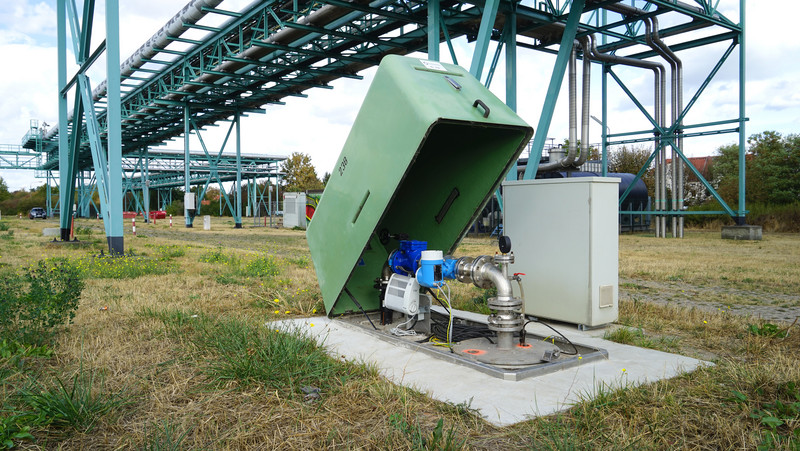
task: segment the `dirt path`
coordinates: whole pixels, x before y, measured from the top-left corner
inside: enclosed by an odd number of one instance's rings
[[[766,321],[783,322],[791,322],[800,316],[800,296],[796,295],[778,294],[721,287],[696,286],[680,282],[660,282],[637,279],[628,279],[620,278],[620,299],[636,299],[666,305],[676,305],[710,311],[717,311],[722,310],[741,315],[750,315]],[[731,303],[725,299],[748,299],[747,303]]]

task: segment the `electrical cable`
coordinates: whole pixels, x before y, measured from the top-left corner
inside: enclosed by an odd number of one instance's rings
[[[450,309],[443,303],[441,299],[438,298],[438,297],[432,289],[426,287],[427,292],[431,294],[444,309],[450,314]]]
[[[393,335],[398,336],[413,336],[417,335],[416,331],[412,328],[417,324],[418,315],[416,314],[406,321],[391,329],[390,331]],[[414,323],[410,327],[402,328],[404,326],[408,325],[413,319]]]
[[[579,352],[576,346],[566,337],[560,332],[551,326],[545,323],[535,319],[532,319],[525,322],[520,332],[521,336],[521,340],[524,341],[524,337],[526,333],[525,328],[528,324],[532,322],[536,322],[543,325],[547,327],[557,334],[571,346],[572,346],[575,352],[567,352],[562,350],[561,353],[565,355],[578,355]]]
[[[485,325],[472,325],[453,323],[450,335],[454,343],[476,338],[485,338],[493,343],[492,339],[497,335]],[[433,312],[431,324],[431,331],[432,337],[442,341],[446,341],[448,336],[447,330],[449,323],[444,320],[449,316]]]
[[[379,330],[378,329],[371,320],[368,315],[364,309],[351,293],[348,288],[345,287],[344,290],[345,292],[351,299],[355,304],[361,311],[375,330]]]

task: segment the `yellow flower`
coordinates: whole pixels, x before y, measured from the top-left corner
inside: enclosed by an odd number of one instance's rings
[[[308,324],[311,326],[309,327],[314,327],[314,324],[312,323]]]
[[[280,312],[281,311],[277,310],[273,312],[276,314],[279,314]]]
[[[288,310],[284,312],[286,313],[284,314],[288,314],[291,312]]]

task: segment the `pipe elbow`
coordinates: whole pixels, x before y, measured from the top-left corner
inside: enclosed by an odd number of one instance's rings
[[[488,263],[481,268],[482,276],[489,281],[497,288],[497,296],[498,300],[509,300],[513,298],[512,286],[510,280],[506,278],[497,266],[492,263]]]

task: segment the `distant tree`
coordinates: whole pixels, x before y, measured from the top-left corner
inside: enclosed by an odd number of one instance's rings
[[[609,172],[622,173],[629,173],[636,174],[644,167],[652,152],[652,150],[646,146],[634,146],[630,148],[624,145],[622,147],[611,150],[609,154]],[[652,163],[642,177],[642,179],[647,187],[649,196],[654,196],[654,181],[655,173]]]
[[[794,134],[782,137],[780,133],[773,131],[766,131],[751,136],[748,140],[749,148],[745,154],[746,184],[745,189],[748,202],[754,202],[781,205],[800,201],[800,135]],[[712,167],[712,179],[719,193],[730,203],[738,203],[739,145],[731,144],[717,149],[718,155]]]
[[[0,202],[9,199],[11,195],[8,189],[8,185],[2,177],[0,177]]]
[[[323,176],[322,182],[324,186],[326,186],[331,176],[331,173],[329,172],[325,172]]]
[[[298,152],[294,152],[282,165],[282,169],[285,174],[283,191],[287,192],[291,192],[320,189],[324,187],[322,182],[318,178],[316,174],[315,169],[308,155]]]

